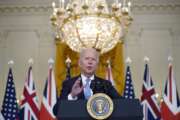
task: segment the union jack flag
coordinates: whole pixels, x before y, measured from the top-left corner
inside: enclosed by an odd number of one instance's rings
[[[161,118],[160,109],[158,105],[157,99],[155,95],[156,94],[155,91],[152,79],[150,75],[148,64],[145,64],[144,79],[143,86],[142,90],[141,103],[143,107],[143,112],[144,116],[143,120],[160,120]]]
[[[56,103],[57,99],[56,94],[56,86],[55,82],[54,73],[52,67],[53,66],[50,66],[48,75],[48,79],[47,79],[45,87],[44,92],[43,100],[41,104],[40,116],[40,120],[55,120],[56,118],[53,112],[53,108]]]
[[[33,80],[32,67],[30,66],[28,70],[27,80],[26,78],[23,94],[23,98],[21,102],[20,109],[20,116],[21,120],[38,120],[39,118],[39,112],[38,99],[36,94],[34,82]]]
[[[176,86],[175,81],[175,79],[173,73],[172,64],[169,64],[169,70],[168,81],[167,79],[164,91],[163,100],[161,104],[161,112],[163,120],[180,120],[180,102]]]

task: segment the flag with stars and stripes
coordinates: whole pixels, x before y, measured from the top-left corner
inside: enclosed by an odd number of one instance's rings
[[[55,82],[54,73],[52,67],[53,66],[50,66],[48,74],[48,80],[47,78],[46,82],[43,95],[43,100],[41,104],[40,115],[40,120],[56,120],[56,117],[53,112],[53,108],[56,103],[57,99],[56,94],[56,86]]]
[[[27,78],[26,79],[24,88],[23,93],[23,99],[21,100],[20,111],[20,116],[21,120],[38,120],[39,118],[39,107],[38,100],[35,89],[34,80],[33,81],[32,67],[30,66],[28,70]]]
[[[157,100],[155,91],[152,79],[150,75],[148,64],[145,64],[144,78],[142,91],[141,102],[141,103],[143,107],[143,116],[144,116],[143,120],[159,120],[161,119],[161,115],[159,106]]]
[[[135,97],[134,89],[132,81],[131,73],[130,68],[130,67],[128,64],[126,71],[126,78],[124,90],[124,95],[123,93],[124,98],[129,99],[134,99]]]
[[[10,67],[9,70],[7,81],[5,93],[3,103],[1,112],[3,117],[4,117],[5,120],[18,120],[18,115],[19,111],[18,110],[18,106],[16,96],[15,85],[14,83],[12,70]]]
[[[161,109],[162,119],[165,120],[180,120],[180,101],[177,90],[175,80],[173,73],[172,64],[169,64],[169,70],[168,81],[167,79],[164,91],[163,100],[161,104]]]

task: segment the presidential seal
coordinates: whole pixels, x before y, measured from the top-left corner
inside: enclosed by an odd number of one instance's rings
[[[111,98],[107,95],[103,93],[97,93],[95,94],[89,98],[89,99],[87,103],[87,110],[90,116],[93,118],[98,120],[102,120],[107,118],[112,114],[113,110],[113,102]]]

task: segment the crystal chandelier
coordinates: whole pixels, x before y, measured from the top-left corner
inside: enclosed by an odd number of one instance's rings
[[[82,48],[91,47],[92,47],[98,50],[102,53],[104,53],[112,49],[118,42],[122,42],[122,37],[127,33],[128,27],[131,23],[132,22],[131,11],[131,2],[126,0],[121,1],[121,2],[118,0],[114,0],[112,4],[108,5],[106,0],[69,0],[68,2],[63,0],[59,0],[59,5],[57,6],[54,1],[52,4],[53,8],[53,13],[51,17],[51,22],[55,29],[56,33],[56,39],[60,39],[61,41],[66,43],[71,49],[77,52],[79,52]]]

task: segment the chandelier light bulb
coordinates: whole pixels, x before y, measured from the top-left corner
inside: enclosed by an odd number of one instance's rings
[[[128,3],[129,8],[130,6],[131,8],[131,4],[132,5],[130,1]]]
[[[56,5],[55,6],[55,2],[52,2],[52,5],[53,9],[54,9]]]

